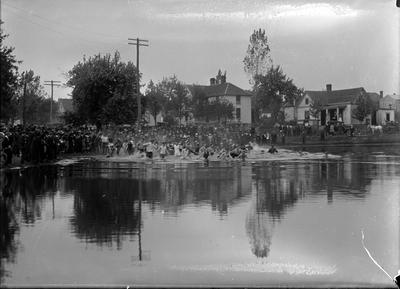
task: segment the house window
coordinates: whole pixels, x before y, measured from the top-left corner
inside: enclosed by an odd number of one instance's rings
[[[307,97],[305,100],[305,104],[308,105],[309,103],[309,99]]]
[[[239,120],[241,119],[241,109],[240,108],[236,108],[236,119]]]
[[[304,119],[308,120],[310,117],[310,113],[307,109],[307,111],[304,111]]]
[[[388,121],[389,123],[390,119],[390,113],[386,113],[386,121]]]
[[[241,103],[241,98],[239,94],[237,97],[236,95],[236,105],[240,105]]]

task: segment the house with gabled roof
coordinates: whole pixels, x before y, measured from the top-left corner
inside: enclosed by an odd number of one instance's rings
[[[234,122],[245,124],[251,124],[251,100],[252,94],[229,82],[226,82],[226,74],[220,75],[215,78],[210,78],[210,85],[187,85],[188,90],[190,95],[193,96],[195,89],[199,89],[203,91],[206,98],[210,101],[218,99],[223,100],[223,99],[229,101],[234,107]]]
[[[400,111],[400,107],[398,107],[398,101],[396,101],[395,95],[387,95],[383,98],[383,93],[381,90],[381,95],[379,101],[379,108],[376,114],[377,124],[384,125],[390,122],[399,121],[397,120],[396,119],[396,111]]]
[[[308,122],[314,124],[324,125],[330,121],[340,121],[347,125],[358,124],[361,122],[352,117],[352,111],[356,106],[356,102],[359,97],[371,98],[370,96],[363,87],[337,90],[332,90],[332,85],[327,83],[325,91],[314,91],[306,90],[304,94],[292,104],[286,106],[285,111],[286,121],[294,120],[298,123],[303,123]],[[320,105],[320,110],[317,117],[314,117],[312,111],[312,103],[317,101]],[[371,123],[371,116],[368,116],[365,121]]]

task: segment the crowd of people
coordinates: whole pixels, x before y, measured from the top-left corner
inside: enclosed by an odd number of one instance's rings
[[[19,160],[20,164],[30,163],[34,164],[53,161],[66,154],[100,154],[110,157],[123,155],[132,157],[152,159],[156,157],[163,159],[172,156],[184,159],[202,158],[206,161],[210,158],[219,159],[244,159],[255,144],[264,145],[285,144],[286,137],[299,136],[303,139],[303,144],[306,143],[306,136],[317,134],[318,128],[304,125],[277,125],[268,130],[259,130],[239,125],[190,125],[169,127],[165,126],[137,128],[133,126],[120,126],[104,127],[100,130],[93,126],[73,126],[69,125],[51,126],[38,126],[34,125],[26,126],[9,126],[2,124],[0,128],[0,142],[1,164],[7,166]],[[330,124],[319,128],[319,132],[322,141],[328,135],[336,135],[341,128]],[[354,129],[352,125],[348,130],[350,136],[354,136]],[[274,146],[267,152],[274,153],[278,152]]]
[[[123,155],[152,159],[157,156],[164,159],[171,155],[182,159],[195,158],[203,158],[207,160],[211,157],[220,159],[235,158],[245,158],[245,154],[251,149],[250,143],[258,138],[254,131],[243,127],[209,126],[196,126],[192,125],[176,127],[146,127],[139,129],[135,127],[106,127],[100,130],[92,126],[59,126],[55,127],[39,126],[8,126],[2,125],[0,129],[0,149],[2,160],[2,165],[7,166],[19,160],[20,164],[30,163],[34,164],[53,161],[66,154],[102,154],[108,157]]]
[[[67,126],[57,127],[35,126],[37,125],[25,126],[18,125],[16,126],[2,126],[0,129],[0,149],[2,161],[2,165],[6,166],[14,163],[12,158],[19,158],[20,164],[31,163],[36,164],[56,160],[62,154],[68,153],[75,154],[80,154],[94,151],[97,138],[97,134],[95,128],[85,127],[77,127]]]
[[[107,154],[110,157],[124,153],[135,157],[152,159],[157,156],[163,159],[169,156],[174,156],[183,159],[203,158],[205,160],[211,158],[224,159],[245,158],[245,154],[251,147],[250,143],[254,138],[250,130],[238,127],[210,126],[201,126],[187,125],[189,126],[171,127],[149,127],[138,130],[127,128],[117,130],[113,129],[109,131],[103,130],[101,135],[102,145],[102,152]]]

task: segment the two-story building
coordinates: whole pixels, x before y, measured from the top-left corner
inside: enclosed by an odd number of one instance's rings
[[[384,125],[390,122],[394,122],[395,120],[395,114],[397,107],[397,102],[395,98],[390,95],[386,95],[384,98],[381,92],[381,97],[379,100],[379,108],[376,113],[376,116],[377,124],[382,125]]]
[[[217,99],[229,101],[234,107],[234,122],[245,124],[251,124],[251,98],[252,94],[244,90],[233,84],[226,81],[226,75],[222,75],[221,77],[217,78],[210,78],[210,85],[186,85],[192,98],[195,90],[199,89],[203,91],[205,96],[209,101]]]

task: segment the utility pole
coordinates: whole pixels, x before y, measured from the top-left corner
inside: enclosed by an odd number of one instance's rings
[[[51,87],[51,94],[50,109],[50,113],[49,120],[50,124],[52,123],[53,107],[53,86],[58,86],[62,85],[60,84],[61,82],[59,81],[51,80],[49,81],[45,81],[44,85],[50,85]]]
[[[137,100],[138,110],[138,114],[137,121],[138,127],[140,126],[141,114],[141,102],[140,87],[139,60],[139,47],[142,46],[149,46],[149,41],[147,40],[136,38],[137,39],[132,38],[128,38],[128,44],[131,45],[136,45],[136,72],[136,86]]]
[[[23,126],[25,126],[26,118],[26,90],[27,86],[26,73],[24,73],[24,82],[23,97],[22,102],[23,100],[23,105],[22,118],[22,122]]]

